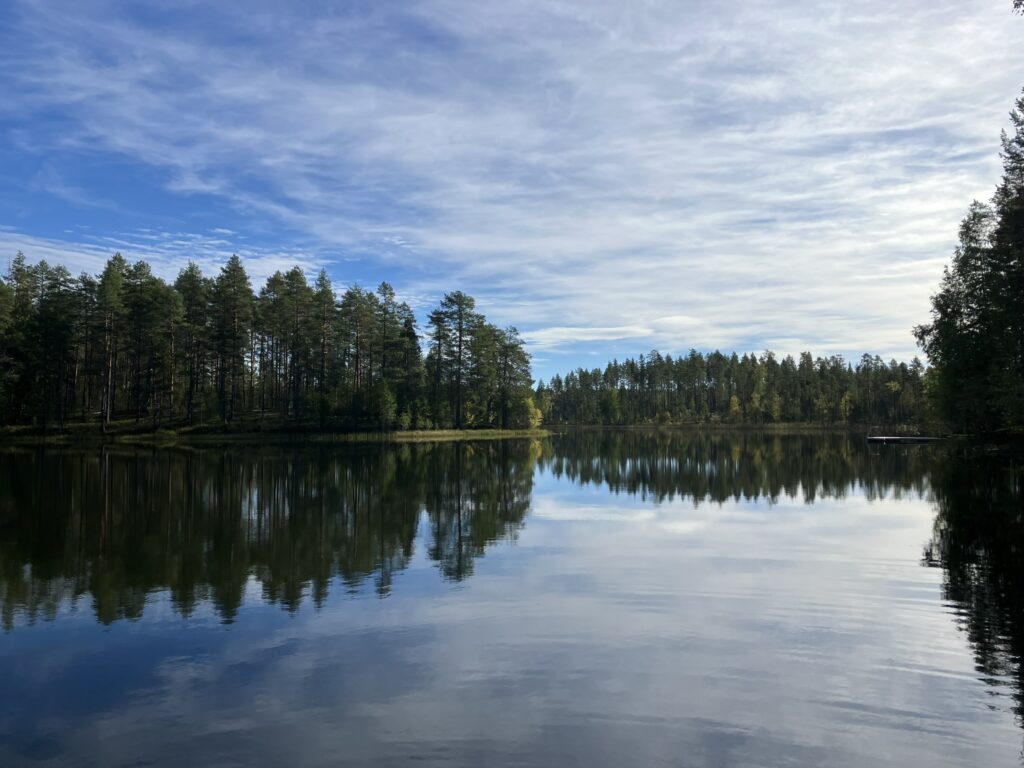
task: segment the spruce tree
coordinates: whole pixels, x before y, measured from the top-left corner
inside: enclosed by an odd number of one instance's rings
[[[202,398],[207,378],[207,350],[209,343],[210,304],[212,289],[211,281],[204,276],[196,264],[190,261],[177,277],[174,287],[181,300],[182,319],[178,331],[177,353],[184,380],[184,413],[186,421],[190,424],[194,421],[197,398]]]
[[[246,352],[250,339],[254,300],[249,279],[240,258],[236,255],[232,255],[219,274],[214,285],[212,305],[214,347],[217,361],[217,389],[221,418],[225,422],[234,419],[241,391]]]
[[[990,206],[974,201],[960,227],[959,244],[950,265],[945,269],[939,292],[932,297],[932,322],[915,328],[915,334],[933,366],[932,393],[941,414],[957,428],[970,431],[988,431],[1007,426],[1024,424],[1024,96],[1020,97],[1011,112],[1012,132],[1001,134],[1003,174]]]

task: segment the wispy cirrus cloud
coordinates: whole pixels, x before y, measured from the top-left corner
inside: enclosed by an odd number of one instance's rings
[[[906,355],[914,353],[910,328],[923,320],[963,210],[972,197],[988,196],[998,174],[996,141],[1010,103],[1024,83],[1018,53],[1024,43],[1024,23],[992,2],[768,2],[745,6],[721,2],[523,2],[504,4],[425,0],[396,6],[322,6],[315,15],[257,1],[238,14],[224,5],[126,4],[16,3],[2,29],[0,121],[19,163],[50,168],[69,190],[105,198],[95,165],[109,157],[152,172],[140,182],[161,195],[159,205],[122,190],[112,200],[135,211],[133,222],[159,217],[157,230],[223,238],[225,243],[204,245],[211,261],[243,244],[264,263],[328,264],[338,279],[383,275],[422,303],[455,286],[471,291],[494,320],[518,325],[551,369],[578,362],[598,344],[613,353],[712,347]],[[52,207],[41,188],[0,244],[32,252],[41,239],[72,256],[104,245],[62,235],[69,212]],[[162,255],[169,268],[192,247],[185,236]],[[63,196],[77,222],[91,223],[95,213]],[[99,234],[112,238],[129,229],[107,220]]]
[[[252,247],[239,247],[225,239],[222,234],[213,232],[203,234],[146,230],[98,236],[83,231],[65,233],[65,239],[36,237],[13,231],[0,229],[0,253],[12,255],[20,250],[35,261],[44,260],[51,264],[64,264],[75,272],[84,271],[94,274],[100,273],[111,254],[120,252],[131,261],[145,259],[157,274],[172,282],[188,261],[196,262],[208,275],[214,275],[232,254],[241,254],[257,291],[260,283],[276,271],[286,270],[296,265],[315,275],[323,263],[313,254],[290,250],[286,252]]]

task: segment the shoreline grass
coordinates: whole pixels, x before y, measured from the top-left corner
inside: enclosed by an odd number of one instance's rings
[[[64,446],[109,444],[139,446],[207,445],[292,444],[416,443],[513,439],[534,439],[546,437],[551,433],[545,429],[453,429],[363,432],[317,431],[298,428],[238,429],[224,430],[205,428],[176,430],[162,429],[143,431],[118,430],[104,433],[94,425],[74,425],[77,427],[60,431],[44,431],[21,428],[0,430],[0,445],[19,445]]]

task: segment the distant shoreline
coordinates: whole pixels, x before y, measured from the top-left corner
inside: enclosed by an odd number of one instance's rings
[[[148,428],[142,425],[121,423],[105,434],[95,422],[76,422],[62,428],[11,427],[0,428],[0,445],[101,445],[108,444],[150,446],[193,445],[246,445],[269,442],[277,444],[302,443],[313,444],[399,443],[470,441],[526,438],[535,439],[579,431],[654,432],[715,432],[793,434],[810,433],[836,433],[861,434],[869,431],[867,426],[840,424],[797,423],[752,424],[700,423],[615,425],[587,424],[578,425],[557,424],[531,429],[433,429],[394,431],[352,431],[324,429],[308,424],[256,424],[248,422],[232,426],[212,425]]]
[[[546,429],[555,431],[590,430],[632,431],[667,431],[760,432],[795,433],[807,432],[822,433],[866,433],[872,428],[868,425],[841,423],[834,424],[811,422],[785,422],[758,424],[750,423],[693,422],[681,423],[604,425],[598,424],[588,424],[572,425],[568,424],[546,425]],[[886,427],[891,431],[899,433],[914,433],[916,428],[904,425],[896,427]]]
[[[545,429],[505,430],[497,429],[455,429],[348,432],[294,428],[240,429],[236,431],[207,428],[178,430],[162,429],[147,431],[117,431],[104,434],[97,425],[76,425],[71,429],[45,431],[37,429],[0,429],[0,445],[41,445],[46,446],[107,444],[149,446],[244,444],[277,443],[329,444],[444,442],[547,437],[550,433]]]

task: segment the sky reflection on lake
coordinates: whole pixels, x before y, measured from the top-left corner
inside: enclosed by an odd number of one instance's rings
[[[61,451],[0,453],[0,601],[7,630],[0,638],[0,765],[188,764],[392,765],[414,758],[433,765],[1016,765],[1020,760],[1019,595],[1007,586],[1021,570],[999,547],[1019,541],[1019,530],[991,522],[1020,502],[1020,467],[988,465],[985,475],[966,458],[929,448],[871,450],[846,436],[719,436],[622,432],[460,445],[172,451]],[[991,507],[987,529],[963,511],[981,495]]]

